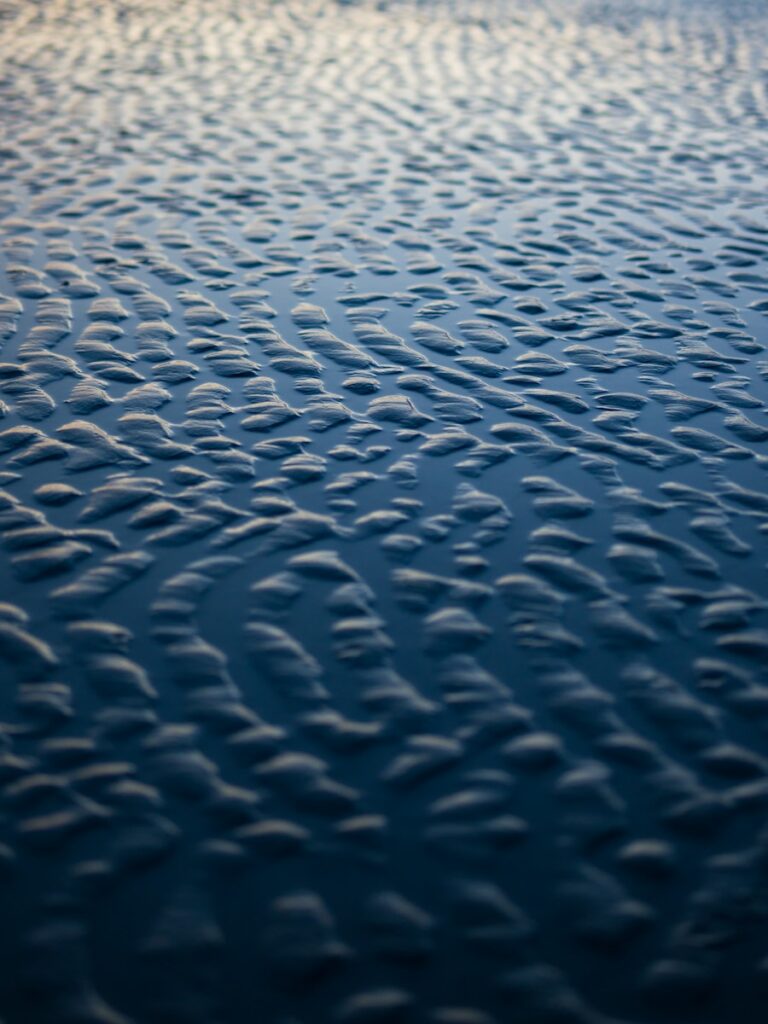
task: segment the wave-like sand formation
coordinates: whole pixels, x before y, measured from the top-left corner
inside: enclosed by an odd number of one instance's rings
[[[0,4],[0,665],[0,1016],[11,1024],[760,1024],[768,994],[768,526],[767,5],[746,0],[360,0],[4,0]]]

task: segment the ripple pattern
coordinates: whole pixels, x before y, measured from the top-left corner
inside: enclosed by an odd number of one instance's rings
[[[761,1024],[768,991],[768,356],[768,9],[755,0],[0,0],[0,891],[0,1017],[14,1024]]]

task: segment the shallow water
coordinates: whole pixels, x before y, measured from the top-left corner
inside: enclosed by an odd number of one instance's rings
[[[768,986],[768,646],[767,339],[768,289],[766,5],[748,0],[406,0],[402,2],[24,0],[0,3],[0,580],[0,870],[5,918],[0,940],[0,1014],[12,1024],[427,1022],[434,1024],[762,1022]]]

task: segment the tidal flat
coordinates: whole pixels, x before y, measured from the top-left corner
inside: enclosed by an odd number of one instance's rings
[[[764,1024],[768,986],[768,4],[753,0],[0,0],[0,906],[1,1024]]]

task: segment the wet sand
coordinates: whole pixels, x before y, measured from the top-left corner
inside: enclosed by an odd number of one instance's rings
[[[6,0],[0,3],[0,713],[0,1019],[9,1024],[760,1024],[768,994],[768,427],[767,6],[747,0],[360,0],[178,0]]]

